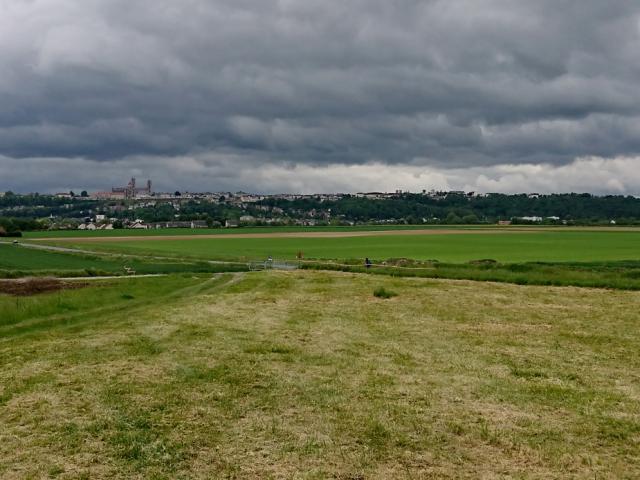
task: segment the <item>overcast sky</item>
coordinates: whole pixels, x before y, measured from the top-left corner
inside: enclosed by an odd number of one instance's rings
[[[99,190],[126,183],[131,176],[152,179],[158,190],[240,190],[260,192],[313,192],[448,188],[481,191],[524,192],[581,191],[640,195],[640,3],[635,0],[0,0],[0,190],[53,192],[74,189]]]

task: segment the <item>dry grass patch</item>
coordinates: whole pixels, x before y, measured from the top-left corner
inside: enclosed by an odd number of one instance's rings
[[[127,478],[554,478],[566,477],[633,478],[640,475],[640,437],[638,293],[415,279],[387,279],[385,287],[399,294],[390,302],[371,297],[380,277],[326,272],[248,273],[216,287],[193,288],[181,298],[145,304],[125,315],[108,313],[76,330],[40,334],[0,343],[1,383],[13,385],[10,398],[0,408],[0,476]]]

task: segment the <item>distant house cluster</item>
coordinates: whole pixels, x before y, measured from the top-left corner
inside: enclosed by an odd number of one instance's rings
[[[207,228],[208,226],[207,221],[197,220],[191,221],[176,221],[156,222],[150,223],[146,226],[151,229],[174,228],[189,228],[193,229],[202,228]]]
[[[391,192],[381,191],[358,192],[354,194],[338,193],[300,194],[295,193],[261,194],[242,192],[191,192],[187,191],[153,192],[151,179],[139,187],[134,176],[125,187],[114,187],[110,190],[89,195],[84,189],[79,196],[72,192],[55,194],[60,199],[66,199],[51,207],[56,211],[48,219],[50,228],[87,230],[188,228],[193,229],[212,227],[267,226],[295,225],[304,226],[329,225],[351,225],[364,222],[383,225],[413,223],[420,224],[437,223],[452,224],[497,223],[501,225],[518,224],[559,224],[571,221],[570,214],[543,209],[533,201],[516,210],[520,216],[513,216],[514,210],[498,209],[494,204],[502,204],[510,200],[501,194],[468,192],[460,190],[426,190],[411,192],[400,189]],[[356,202],[358,213],[351,214],[353,199],[373,200],[370,202]],[[10,205],[4,211],[10,213],[27,207]],[[546,196],[536,193],[523,194],[531,200]],[[383,208],[376,203],[387,200],[403,200],[386,203]]]
[[[83,223],[79,225],[77,229],[80,230],[94,231],[95,230],[113,230],[113,224],[98,224],[91,222],[87,222],[89,223]]]

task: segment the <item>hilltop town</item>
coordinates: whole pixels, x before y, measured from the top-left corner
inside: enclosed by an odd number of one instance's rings
[[[562,194],[544,195],[537,193],[510,195],[491,193],[425,190],[415,193],[400,190],[383,192],[297,194],[293,193],[261,194],[242,192],[156,192],[150,179],[141,188],[133,177],[126,186],[98,192],[63,192],[50,195],[38,194],[18,195],[11,192],[0,193],[0,224],[7,230],[15,231],[29,229],[76,230],[190,228],[232,228],[244,226],[311,226],[371,224],[485,224],[610,225],[615,224],[626,225],[640,223],[640,199],[629,196],[596,196],[588,194]]]

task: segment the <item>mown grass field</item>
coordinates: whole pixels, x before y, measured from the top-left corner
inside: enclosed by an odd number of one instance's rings
[[[83,248],[129,253],[173,255],[184,258],[226,259],[233,258],[265,258],[270,255],[277,258],[292,259],[301,251],[306,258],[330,259],[361,258],[367,257],[380,260],[391,258],[433,259],[445,262],[464,262],[480,259],[492,259],[502,262],[528,262],[535,261],[558,262],[574,262],[640,260],[640,231],[567,231],[553,229],[533,232],[402,235],[302,238],[217,238],[174,240],[123,240],[100,242],[95,240],[85,243],[74,241],[69,243]]]
[[[163,296],[170,298],[193,286],[203,282],[203,277],[195,275],[184,275],[167,277],[107,279],[94,280],[86,287],[78,289],[60,290],[56,292],[26,297],[19,297],[0,294],[0,339],[13,337],[18,334],[46,331],[52,328],[58,328],[68,325],[80,325],[86,321],[90,322],[104,313],[112,313],[146,306]],[[78,280],[81,284],[83,279]]]
[[[14,316],[0,328],[0,478],[408,478],[638,478],[640,471],[640,368],[639,292],[543,287],[444,280],[406,279],[334,272],[297,271],[226,274],[214,278],[191,275],[109,281],[102,286],[18,299],[0,296],[0,308]],[[372,295],[380,286],[397,295],[386,300]]]

